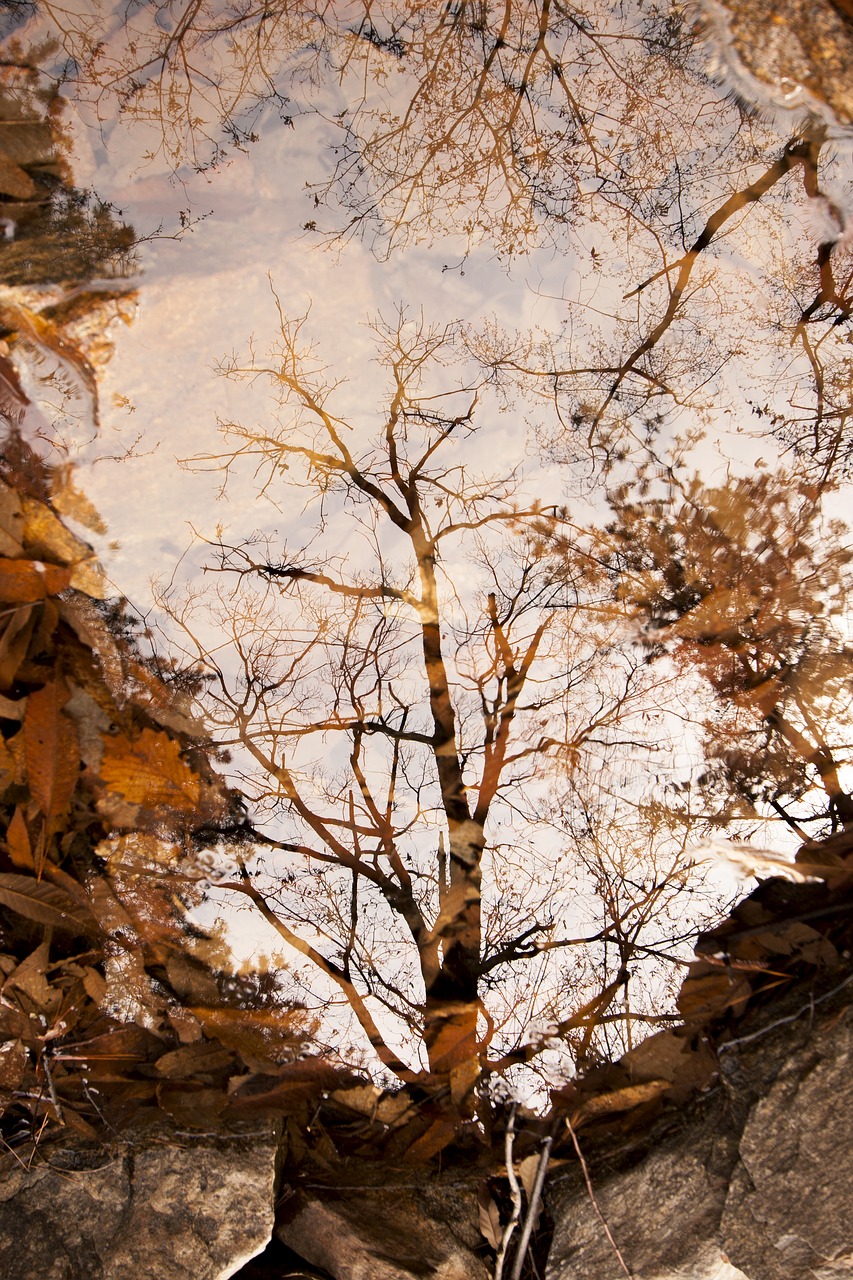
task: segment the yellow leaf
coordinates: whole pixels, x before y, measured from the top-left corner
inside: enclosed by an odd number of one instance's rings
[[[181,758],[180,744],[165,734],[147,728],[132,742],[123,736],[115,737],[104,735],[104,755],[100,770],[102,779],[109,789],[124,796],[127,801],[150,808],[163,806],[182,811],[192,811],[198,806],[201,789],[200,779]]]

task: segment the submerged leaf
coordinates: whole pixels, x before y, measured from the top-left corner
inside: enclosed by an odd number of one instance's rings
[[[131,803],[153,808],[163,805],[179,811],[193,811],[198,805],[201,787],[200,779],[181,758],[180,744],[165,734],[147,728],[132,742],[123,736],[112,738],[104,734],[104,756],[101,768],[101,777],[109,789],[122,795]]]
[[[84,921],[71,899],[59,888],[28,876],[13,874],[0,874],[0,903],[28,919],[51,926],[74,932],[86,932],[88,922]]]
[[[0,601],[11,603],[26,603],[35,602],[62,591],[70,585],[72,573],[68,568],[26,559],[0,559]]]
[[[24,735],[28,776],[31,793],[49,822],[56,823],[67,813],[78,778],[80,760],[77,739],[73,724],[61,711],[68,699],[68,693],[61,681],[55,680],[29,696],[24,723]]]

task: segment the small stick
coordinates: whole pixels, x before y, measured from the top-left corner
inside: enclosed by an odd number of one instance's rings
[[[566,1117],[565,1122],[573,1143],[582,1171],[590,1201],[624,1274],[629,1280],[633,1280],[632,1273],[628,1267],[597,1202],[586,1162],[581,1150],[573,1127],[569,1118]]]
[[[543,1142],[527,1214],[514,1263],[511,1280],[520,1280],[524,1259],[529,1247],[530,1240],[536,1220],[553,1142],[553,1137],[549,1136]]]
[[[517,1106],[513,1102],[505,1134],[505,1161],[512,1202],[512,1213],[504,1228],[496,1261],[494,1280],[502,1280],[504,1264],[510,1240],[519,1221],[521,1210],[521,1194],[518,1181],[513,1164],[513,1150],[515,1131],[515,1121]]]

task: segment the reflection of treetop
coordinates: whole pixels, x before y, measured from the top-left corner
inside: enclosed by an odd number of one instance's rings
[[[274,824],[258,838],[270,849],[307,860],[296,896],[283,888],[264,893],[248,876],[241,886],[286,940],[338,986],[384,1064],[405,1079],[410,1073],[392,1045],[401,1042],[434,1073],[458,1072],[462,1098],[483,1066],[502,1067],[536,1057],[550,1037],[522,1045],[518,1017],[495,983],[507,967],[580,942],[564,934],[569,911],[540,847],[554,839],[536,813],[542,802],[541,765],[547,757],[569,761],[576,781],[603,769],[612,736],[630,734],[648,695],[641,656],[617,651],[618,619],[601,599],[580,555],[575,570],[555,569],[548,542],[563,517],[526,498],[518,473],[479,474],[464,443],[477,430],[489,373],[467,357],[456,329],[433,329],[399,314],[394,323],[374,325],[389,394],[373,440],[337,414],[337,392],[300,345],[303,322],[286,320],[269,362],[229,360],[223,371],[233,379],[269,379],[282,412],[266,431],[227,423],[225,452],[195,459],[193,465],[230,471],[242,459],[251,463],[264,493],[285,508],[288,489],[305,488],[316,510],[316,534],[294,549],[260,534],[246,545],[215,544],[212,570],[224,578],[210,609],[196,593],[168,604],[210,678],[206,705],[223,738],[242,748],[254,766],[244,777],[244,791]],[[587,943],[624,938],[625,957],[671,890],[662,883],[658,894],[621,903],[603,930],[592,927]],[[602,1014],[628,978],[603,983],[595,1012]],[[394,1028],[389,1041],[365,996],[378,998]],[[297,930],[307,917],[322,938],[322,952]],[[567,1034],[587,1016],[562,1010]],[[551,992],[542,1007],[550,1016],[564,1003]],[[494,834],[503,822],[513,827],[510,846]]]
[[[838,470],[847,454],[851,261],[847,203],[823,124],[805,122],[786,138],[708,85],[704,60],[682,15],[666,7],[636,10],[592,3],[582,11],[547,3],[294,6],[290,3],[225,7],[210,0],[183,5],[161,3],[123,12],[120,26],[105,40],[98,5],[59,20],[44,6],[76,67],[78,93],[93,95],[105,116],[119,103],[123,119],[147,121],[168,164],[201,166],[252,140],[263,110],[274,101],[290,124],[314,110],[324,117],[328,172],[316,187],[306,233],[325,242],[363,235],[382,254],[396,244],[455,236],[462,248],[489,242],[503,255],[524,253],[546,237],[567,252],[566,304],[572,325],[535,369],[566,421],[574,420],[609,448],[631,418],[653,423],[664,413],[717,414],[735,386],[748,387],[753,412],[769,421],[782,442],[814,457],[817,468]]]

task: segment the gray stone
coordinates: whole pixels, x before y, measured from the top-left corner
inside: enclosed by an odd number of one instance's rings
[[[272,1233],[278,1135],[269,1125],[231,1134],[196,1135],[159,1127],[129,1136],[108,1151],[92,1148],[85,1152],[71,1142],[46,1145],[27,1166],[8,1156],[0,1164],[0,1276],[23,1280],[226,1280],[266,1246]]]
[[[593,1181],[596,1201],[635,1280],[840,1280],[853,1274],[853,1016],[849,1008],[814,1033],[800,1024],[723,1054],[725,1088],[691,1115],[687,1112],[679,1129],[611,1172],[600,1151],[594,1164]],[[556,1229],[545,1280],[623,1280],[624,1274],[576,1169],[557,1184],[553,1196]]]

